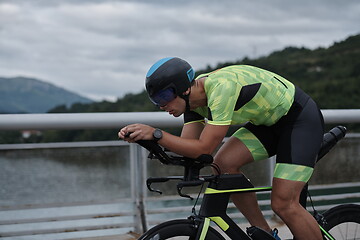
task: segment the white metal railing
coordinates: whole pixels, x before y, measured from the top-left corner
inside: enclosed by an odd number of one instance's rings
[[[39,114],[0,114],[0,130],[36,130],[59,129],[63,130],[68,129],[103,129],[118,128],[134,123],[142,123],[154,126],[155,127],[179,127],[183,123],[182,118],[175,118],[164,112],[137,112],[111,113],[69,113],[63,114],[59,113]]]
[[[164,112],[135,112],[133,113],[82,113],[60,114],[0,114],[0,130],[36,130],[59,129],[95,129],[118,128],[134,122],[148,124],[157,127],[180,127],[183,123],[182,118],[174,118]],[[143,183],[146,176],[146,171],[144,161],[145,152],[133,143],[130,147],[131,169],[131,192],[135,215],[135,222],[139,225],[134,227],[140,232],[146,228],[147,224],[143,217],[144,211],[143,207],[144,203],[144,197],[145,187]],[[360,109],[348,109],[346,110],[334,109],[332,110],[322,110],[324,117],[326,123],[337,123],[341,124],[348,123],[360,123]],[[40,147],[54,147],[47,144],[41,146],[34,144],[18,146],[10,144],[1,144],[0,149],[12,149]],[[112,144],[119,144],[119,142],[112,142]],[[63,143],[65,148],[66,143]]]
[[[125,113],[72,113],[62,114],[58,113],[44,114],[0,114],[0,130],[35,130],[58,129],[101,129],[118,128],[133,123],[142,123],[157,127],[180,127],[183,123],[182,118],[175,118],[164,112],[127,112]],[[360,109],[327,109],[322,111],[326,123],[360,123]]]

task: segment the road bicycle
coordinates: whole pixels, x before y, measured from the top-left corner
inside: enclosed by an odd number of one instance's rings
[[[231,194],[236,193],[270,191],[272,187],[254,187],[246,177],[242,174],[221,174],[219,168],[213,163],[213,159],[211,155],[202,155],[196,159],[179,156],[168,153],[154,141],[149,141],[141,140],[136,143],[149,150],[149,158],[153,159],[157,159],[162,163],[168,165],[175,165],[184,167],[184,176],[151,177],[147,179],[147,187],[151,192],[162,192],[151,187],[153,183],[161,183],[173,180],[178,181],[177,186],[177,192],[181,197],[192,198],[188,195],[183,193],[183,187],[202,186],[207,183],[198,214],[195,209],[196,202],[190,216],[186,219],[171,220],[155,226],[143,234],[139,239],[144,240],[183,239],[206,240],[225,239],[225,236],[213,228],[209,223],[214,222],[230,239],[245,240],[271,240],[276,239],[268,233],[257,227],[249,227],[244,231],[228,216],[226,212],[229,200]],[[360,239],[360,205],[352,204],[342,204],[332,208],[321,214],[313,207],[313,216],[317,221],[321,230],[324,239],[331,240],[338,239]],[[317,162],[341,139],[346,135],[346,128],[342,126],[338,126],[324,134],[322,146],[319,152]],[[300,197],[300,202],[305,209],[309,193],[307,184],[303,190]],[[204,176],[200,175],[200,170],[207,166],[211,166],[216,170],[218,174],[208,175]]]

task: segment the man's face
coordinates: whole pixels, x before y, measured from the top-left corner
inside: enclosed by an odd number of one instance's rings
[[[178,96],[176,98],[169,102],[165,105],[164,106],[160,106],[160,109],[165,111],[174,116],[174,117],[178,117],[182,115],[185,111],[186,107],[186,103],[184,99]]]

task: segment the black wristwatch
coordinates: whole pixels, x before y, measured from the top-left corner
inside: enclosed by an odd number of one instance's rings
[[[163,136],[163,134],[161,130],[157,128],[156,128],[153,133],[153,137],[156,142],[160,140]]]

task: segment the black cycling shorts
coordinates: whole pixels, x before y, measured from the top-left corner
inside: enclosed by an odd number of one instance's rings
[[[274,177],[299,181],[308,181],[312,173],[316,158],[322,142],[324,130],[324,123],[322,114],[314,101],[305,93],[301,89],[297,88],[296,89],[293,103],[287,114],[282,117],[277,123],[271,126],[259,125],[248,123],[238,130],[233,136],[238,138],[247,146],[255,161],[267,158],[276,155],[276,167]]]

